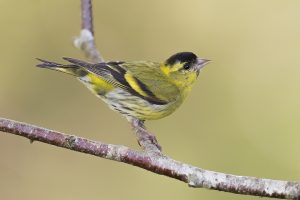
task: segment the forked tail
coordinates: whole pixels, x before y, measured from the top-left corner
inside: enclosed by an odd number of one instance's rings
[[[41,59],[37,58],[36,58],[37,60],[41,62],[42,63],[37,64],[36,66],[41,68],[45,68],[62,72],[75,76],[81,76],[87,73],[86,72],[86,71],[82,69],[81,68],[80,66],[73,64],[62,64],[54,62]]]
[[[36,58],[37,60],[41,62],[42,63],[40,63],[36,65],[37,67],[46,68],[53,68],[58,67],[62,67],[65,65],[57,63],[48,61],[42,59]]]

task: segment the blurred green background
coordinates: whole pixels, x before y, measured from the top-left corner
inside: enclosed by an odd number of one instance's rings
[[[208,169],[228,173],[277,179],[300,180],[300,160],[299,156],[300,126],[300,53],[300,0],[254,0],[250,1],[230,0],[225,1],[215,0],[169,0],[161,1],[119,0],[109,1],[99,0],[94,2],[94,15],[96,42],[106,60],[146,60],[161,61],[177,51],[192,51],[203,57],[213,60],[202,72],[192,92],[184,104],[172,115],[164,119],[147,123],[150,130],[156,134],[165,153],[175,159]],[[59,73],[34,67],[37,62],[35,57],[58,61],[64,56],[74,57],[84,59],[83,54],[72,46],[72,38],[80,33],[80,1],[43,0],[9,1],[0,0],[0,7],[0,58],[0,116],[30,123],[60,131],[110,143],[126,145],[138,149],[135,138],[126,120],[116,113],[109,110],[107,106],[95,97],[82,85],[72,77]],[[178,181],[151,173],[144,170],[127,165],[73,152],[36,142],[31,145],[27,139],[0,132],[0,198],[5,200],[66,199],[146,199],[219,199],[223,200],[242,199],[258,199],[258,197],[250,197],[200,189],[193,189]]]

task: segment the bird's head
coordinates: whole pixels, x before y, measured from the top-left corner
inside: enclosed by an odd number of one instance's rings
[[[194,82],[198,76],[200,72],[200,71],[205,65],[209,63],[210,60],[205,59],[197,57],[194,53],[188,52],[181,52],[173,55],[169,58],[162,64],[160,68],[165,75],[170,78],[170,80],[180,88],[189,88]]]

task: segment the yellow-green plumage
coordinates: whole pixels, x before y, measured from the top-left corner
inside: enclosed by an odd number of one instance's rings
[[[108,104],[110,108],[119,112],[129,118],[135,118],[141,120],[150,120],[162,118],[174,112],[181,104],[186,97],[198,75],[201,68],[206,64],[208,60],[197,58],[193,53],[187,52],[182,52],[174,55],[164,62],[160,63],[140,61],[132,62],[111,62],[92,64],[80,60],[69,58],[63,58],[71,64],[64,65],[43,60],[38,66],[64,72],[75,76],[95,94]]]

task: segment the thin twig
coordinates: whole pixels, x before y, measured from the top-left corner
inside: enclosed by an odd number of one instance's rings
[[[101,56],[99,51],[97,49],[94,41],[93,26],[92,4],[92,0],[81,0],[81,33],[79,37],[74,40],[75,46],[80,49],[85,53],[86,57],[95,63],[104,62],[104,60]],[[145,126],[141,124],[141,121],[134,119],[130,122],[136,134],[138,141],[139,145],[145,150],[160,153],[161,148],[156,139],[155,136],[148,132]]]
[[[107,144],[100,142],[93,141],[73,135],[69,135],[39,127],[7,119],[0,118],[0,131],[15,134],[27,138],[31,141],[38,141],[60,147],[100,157],[133,165],[155,173],[163,175],[185,182],[191,187],[204,188],[240,194],[287,199],[300,199],[300,182],[293,182],[265,179],[261,179],[253,177],[238,176],[211,171],[206,170],[174,160],[164,155],[143,151],[136,151],[124,146],[119,145]]]
[[[97,50],[94,37],[93,23],[92,8],[92,4],[91,0],[81,0],[81,19],[82,19],[80,36],[76,38],[75,37],[74,44],[75,46],[83,51],[86,57],[90,60],[95,63],[104,62],[104,60],[101,55],[99,51]]]
[[[89,30],[94,36],[93,23],[92,4],[91,0],[81,0],[81,29],[85,29]]]

